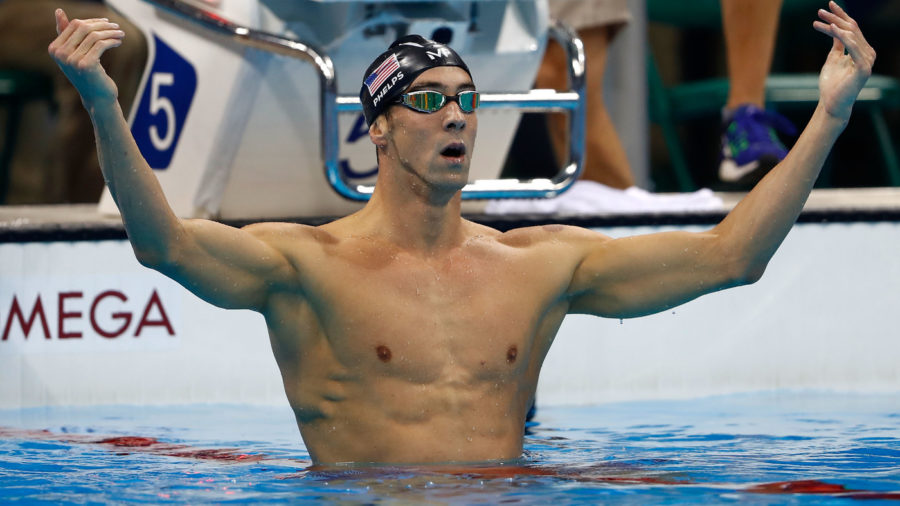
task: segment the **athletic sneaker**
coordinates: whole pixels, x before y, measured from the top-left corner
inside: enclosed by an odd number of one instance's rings
[[[779,114],[759,108],[751,104],[746,104],[732,110],[723,110],[722,156],[719,168],[719,179],[736,187],[749,188],[756,184],[777,164],[786,156],[787,150],[778,137],[776,131],[793,136],[797,131],[791,122]]]

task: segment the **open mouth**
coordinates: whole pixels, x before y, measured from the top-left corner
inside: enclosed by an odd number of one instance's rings
[[[452,143],[446,147],[440,152],[441,156],[449,158],[461,158],[465,155],[466,151],[465,145],[462,143]]]

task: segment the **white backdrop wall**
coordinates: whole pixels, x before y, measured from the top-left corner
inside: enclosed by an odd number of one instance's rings
[[[755,390],[808,388],[868,392],[900,391],[900,223],[806,224],[795,226],[759,283],[710,295],[658,315],[621,321],[581,316],[568,316],[546,361],[538,391],[539,405],[584,404],[637,399],[681,398]],[[32,406],[134,403],[151,404],[226,402],[277,404],[286,402],[261,315],[245,311],[225,311],[206,304],[167,278],[139,265],[125,241],[0,243],[0,409]],[[615,237],[663,230],[657,227],[600,229]]]

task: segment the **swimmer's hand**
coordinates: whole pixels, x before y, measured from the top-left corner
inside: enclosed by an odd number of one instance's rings
[[[104,18],[98,19],[74,20],[70,22],[62,8],[55,11],[57,38],[48,46],[48,52],[81,95],[82,101],[88,108],[101,102],[108,101],[114,102],[117,98],[117,87],[100,64],[100,56],[108,49],[120,46],[125,35],[118,25]]]
[[[819,81],[820,103],[828,114],[845,122],[849,119],[853,104],[871,74],[876,54],[874,50],[866,41],[857,23],[839,6],[832,0],[829,4],[830,11],[821,9],[817,12],[822,21],[816,21],[812,24],[816,30],[833,37],[833,45],[821,72]]]

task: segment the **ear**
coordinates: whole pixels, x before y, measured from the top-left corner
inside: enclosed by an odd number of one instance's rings
[[[380,114],[369,128],[369,136],[371,141],[377,148],[381,149],[387,147],[388,124],[384,114]]]

